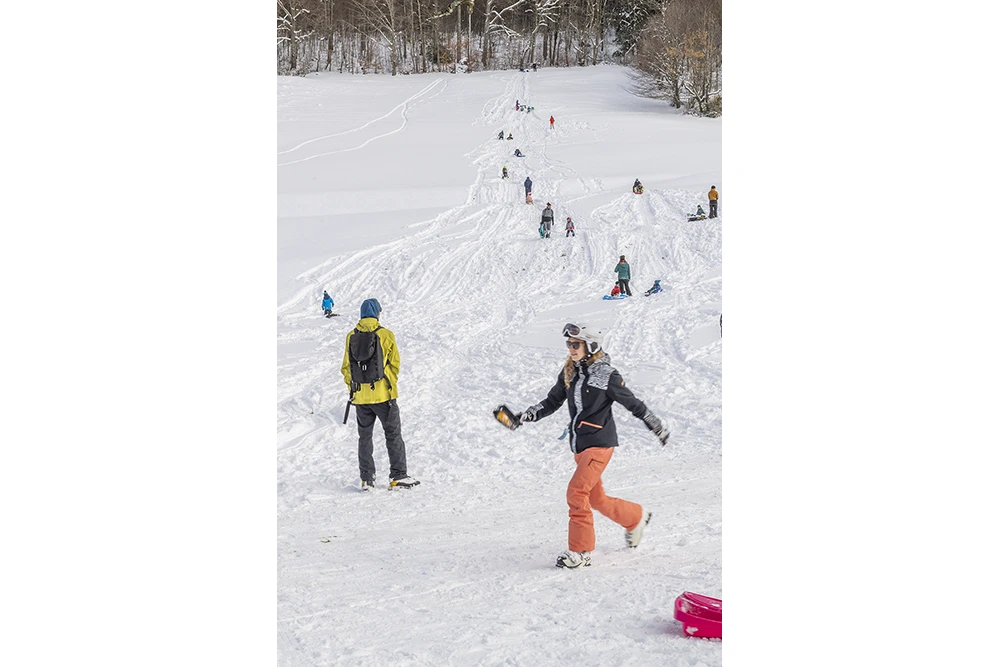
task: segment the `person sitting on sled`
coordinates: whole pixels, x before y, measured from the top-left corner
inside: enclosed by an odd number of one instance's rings
[[[507,140],[513,140],[513,138],[512,133],[509,133],[507,137]]]
[[[616,297],[620,296],[621,292],[619,285],[616,283],[611,291],[610,296],[612,297]]]
[[[323,295],[322,308],[326,316],[330,316],[332,313],[332,309],[334,305],[334,302],[325,289]]]
[[[514,156],[517,157],[524,157],[524,154],[518,149],[520,148],[516,148],[514,152]]]
[[[706,214],[700,204],[697,207],[696,215],[700,216],[704,216]]]
[[[633,192],[636,194],[642,194],[644,189],[638,177],[633,184]]]
[[[643,294],[646,296],[649,296],[663,291],[660,285],[660,280],[656,279],[653,286]]]

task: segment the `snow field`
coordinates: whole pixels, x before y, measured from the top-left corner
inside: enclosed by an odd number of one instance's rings
[[[718,123],[674,115],[660,103],[629,96],[621,68],[398,78],[390,94],[361,77],[315,77],[279,86],[279,226],[297,230],[297,242],[279,247],[278,390],[279,658],[282,664],[585,664],[721,664],[721,644],[684,638],[672,616],[672,600],[685,589],[721,597],[721,342],[717,326],[721,300],[721,219],[686,222],[710,184],[719,186]],[[503,401],[517,411],[545,396],[566,356],[560,329],[566,321],[583,321],[606,329],[605,348],[633,391],[672,427],[671,442],[663,449],[637,419],[616,408],[621,443],[603,478],[608,493],[641,503],[654,517],[638,550],[625,549],[622,528],[596,514],[597,545],[592,568],[568,573],[552,566],[566,543],[565,487],[575,465],[563,432],[567,412],[509,433],[492,419],[491,409]],[[385,309],[381,322],[396,334],[402,357],[399,401],[410,474],[423,482],[413,491],[359,493],[355,417],[342,424],[347,392],[340,374],[344,343],[363,299],[377,297]],[[446,208],[418,221],[400,217],[415,189],[452,193]],[[632,299],[606,303],[620,253],[632,266]],[[350,94],[350,114],[321,118],[304,113]],[[540,212],[549,201],[557,212],[552,239],[538,239]],[[363,204],[344,204],[375,173],[383,187]],[[387,483],[388,463],[379,427],[374,443],[380,488]],[[688,137],[696,138],[677,152],[655,150],[657,136]],[[317,298],[327,288],[340,318],[322,319]],[[351,228],[352,206],[367,206],[364,235]],[[522,181],[531,174],[535,205],[524,205]],[[641,294],[659,277],[666,292],[645,299]],[[575,220],[577,237],[563,238],[566,215]],[[436,139],[436,149],[407,149],[407,144]],[[514,99],[536,106],[535,113],[514,112]],[[636,175],[647,187],[642,197],[629,191]],[[500,128],[515,135],[513,141],[495,139]],[[621,143],[622,125],[637,140]],[[505,163],[511,180],[499,179]]]

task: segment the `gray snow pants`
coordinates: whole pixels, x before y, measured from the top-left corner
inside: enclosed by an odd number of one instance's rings
[[[358,455],[361,480],[374,481],[376,472],[375,462],[373,456],[373,431],[376,418],[382,422],[390,464],[390,479],[401,479],[407,476],[405,446],[401,434],[401,426],[398,406],[395,399],[383,403],[354,405],[358,427],[359,441]]]

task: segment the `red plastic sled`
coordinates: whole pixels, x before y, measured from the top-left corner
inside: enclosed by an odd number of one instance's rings
[[[722,638],[722,600],[689,592],[685,592],[675,599],[674,618],[682,623],[684,632],[686,636],[706,638]]]

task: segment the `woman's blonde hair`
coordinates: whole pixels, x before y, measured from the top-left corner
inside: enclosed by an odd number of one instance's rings
[[[568,389],[571,383],[575,366],[575,362],[573,361],[571,356],[568,356],[563,369],[564,380],[566,388]],[[585,360],[585,362],[588,366],[604,356],[603,350],[598,350],[598,351],[588,356]]]

